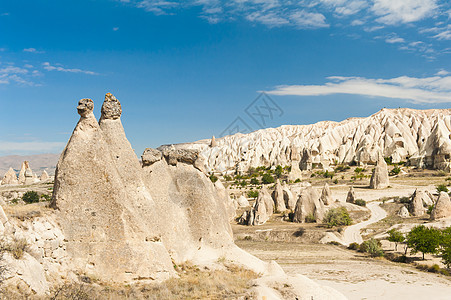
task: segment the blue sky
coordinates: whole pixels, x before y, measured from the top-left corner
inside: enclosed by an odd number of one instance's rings
[[[384,107],[449,108],[451,99],[451,5],[448,1],[432,0],[323,0],[301,1],[269,0],[190,0],[186,1],[130,0],[28,1],[16,0],[0,2],[0,155],[47,153],[59,153],[65,145],[78,119],[75,107],[80,98],[93,98],[97,117],[105,94],[110,91],[121,101],[124,113],[122,119],[129,139],[138,155],[147,147],[156,147],[162,144],[187,142],[219,135],[238,117],[252,130],[289,124],[307,124],[323,120],[340,121],[348,117],[367,116]],[[245,110],[263,90],[281,110],[263,124],[254,121]]]

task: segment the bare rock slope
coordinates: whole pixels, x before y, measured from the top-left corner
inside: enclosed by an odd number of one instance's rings
[[[391,157],[393,162],[409,160],[412,164],[422,167],[427,167],[450,170],[451,140],[451,109],[418,110],[403,108],[400,109],[384,109],[366,118],[352,118],[339,122],[325,121],[309,125],[287,125],[276,128],[263,129],[247,134],[237,134],[215,139],[214,144],[207,140],[190,143],[175,145],[176,149],[197,149],[204,160],[207,172],[212,171],[222,173],[237,170],[245,170],[250,167],[282,165],[289,165],[293,160],[293,151],[300,153],[300,165],[302,169],[307,169],[313,164],[319,164],[326,168],[330,165],[337,163],[348,163],[352,162],[368,164],[375,164],[380,151],[384,157]]]

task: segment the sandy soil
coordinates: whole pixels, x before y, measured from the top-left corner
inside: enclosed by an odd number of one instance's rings
[[[267,261],[274,260],[279,263],[286,272],[290,274],[300,273],[320,283],[334,288],[350,299],[450,299],[451,291],[451,280],[444,276],[420,271],[408,265],[393,263],[383,259],[372,259],[360,253],[331,245],[290,243],[244,241],[236,241],[239,246],[259,258]]]

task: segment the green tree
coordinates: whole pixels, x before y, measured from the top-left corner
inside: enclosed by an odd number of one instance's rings
[[[346,208],[342,207],[338,207],[340,208],[335,208],[329,209],[326,215],[323,220],[324,223],[330,228],[334,227],[335,226],[346,226],[351,224],[352,220]]]
[[[260,184],[260,183],[257,178],[251,178],[250,183],[252,185],[256,185]]]
[[[419,225],[414,227],[408,234],[406,239],[408,247],[412,248],[411,253],[422,252],[423,258],[425,253],[430,253],[432,254],[437,253],[440,245],[441,236],[441,232],[437,229],[433,228],[428,228],[423,225]]]
[[[22,196],[22,200],[26,203],[28,204],[33,203],[38,203],[40,198],[37,192],[33,191],[28,191]]]
[[[275,181],[274,177],[267,173],[265,173],[262,177],[262,184],[270,184],[275,182]]]
[[[395,251],[397,251],[398,242],[399,243],[400,243],[404,242],[405,238],[405,236],[399,231],[395,229],[392,229],[387,232],[389,234],[388,239],[388,241],[396,243],[395,244]]]
[[[451,227],[448,227],[442,231],[442,236],[440,244],[441,248],[440,251],[442,259],[443,264],[445,264],[449,269],[451,266]]]
[[[283,169],[282,166],[278,165],[277,166],[275,170],[275,174],[277,178],[280,178],[281,177],[283,173]]]
[[[248,191],[247,195],[249,198],[253,198],[256,199],[258,197],[259,193],[260,192],[253,190],[249,190],[251,191]]]

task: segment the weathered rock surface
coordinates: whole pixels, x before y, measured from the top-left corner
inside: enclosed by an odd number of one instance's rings
[[[449,195],[445,192],[440,192],[439,196],[435,205],[431,213],[431,220],[437,220],[439,219],[451,217],[451,201]]]
[[[45,171],[47,170],[44,170],[41,175],[39,179],[41,181],[45,181],[49,179],[49,176],[47,172]]]
[[[272,193],[272,198],[274,202],[276,212],[283,212],[287,209],[286,208],[284,197],[284,194],[282,186],[279,179],[277,179],[274,190]]]
[[[333,203],[333,200],[332,193],[331,193],[329,185],[328,186],[327,182],[326,182],[322,190],[320,199],[324,204],[325,205],[329,205]]]
[[[146,148],[143,153],[142,156],[142,162],[143,166],[149,166],[156,162],[160,161],[162,158],[162,154],[159,150],[150,148]]]
[[[320,197],[314,188],[308,187],[303,190],[296,204],[296,208],[295,208],[293,221],[299,223],[305,223],[309,218],[315,219],[317,223],[321,223],[324,217],[325,213],[325,209]]]
[[[1,182],[2,185],[7,185],[5,184],[13,185],[18,184],[18,179],[16,174],[14,170],[15,169],[10,168],[9,169],[5,174]]]
[[[250,205],[248,200],[247,199],[244,195],[241,195],[237,200],[238,206],[241,207],[248,207]]]
[[[283,189],[283,193],[284,197],[285,205],[287,209],[294,210],[296,205],[297,199],[289,187],[285,182],[282,187]]]
[[[28,168],[29,168],[29,164],[28,161],[24,161],[21,166],[21,169],[18,176],[18,180],[19,184],[25,184],[25,173]]]
[[[421,216],[425,214],[427,210],[425,207],[426,206],[432,205],[432,201],[429,197],[424,191],[416,189],[411,198],[411,202],[409,206],[410,213],[414,216]]]
[[[410,215],[408,209],[404,206],[403,205],[399,211],[398,211],[397,215],[402,218],[408,218]]]
[[[356,199],[355,191],[354,190],[352,186],[351,186],[349,190],[347,195],[346,202],[350,203],[354,203]]]
[[[218,199],[225,205],[227,214],[229,218],[229,220],[233,220],[236,216],[236,208],[233,201],[230,197],[226,189],[223,184],[220,180],[217,180],[214,184],[217,190],[217,192],[220,198]]]
[[[370,188],[373,189],[381,189],[385,188],[389,186],[389,178],[387,164],[381,154],[380,155],[379,153],[377,162],[372,174],[370,181]]]
[[[301,153],[300,166],[301,170],[310,170],[314,163],[324,168],[335,163],[348,163],[353,162],[367,164],[375,164],[381,151],[384,157],[391,157],[393,162],[407,161],[408,156],[413,164],[422,167],[438,168],[448,170],[450,165],[451,143],[449,136],[451,132],[451,109],[416,110],[404,108],[398,109],[383,109],[369,117],[365,118],[350,118],[341,122],[324,121],[309,125],[287,125],[276,128],[263,129],[247,134],[237,134],[216,139],[217,144],[215,148],[210,147],[210,139],[186,144],[175,145],[176,148],[197,149],[205,159],[205,166],[207,173],[212,171],[224,173],[234,171],[239,163],[241,169],[246,170],[250,167],[285,165],[290,165],[293,149]]]

